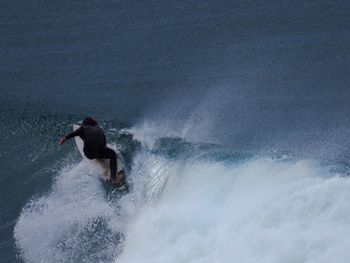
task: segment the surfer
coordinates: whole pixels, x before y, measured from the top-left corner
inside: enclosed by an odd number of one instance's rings
[[[80,127],[74,131],[63,137],[59,140],[59,144],[62,145],[69,139],[78,136],[83,140],[84,144],[83,150],[85,155],[88,159],[110,159],[110,183],[115,186],[119,186],[123,184],[124,175],[123,171],[119,171],[117,175],[117,156],[115,151],[107,147],[106,139],[105,135],[103,131],[99,126],[96,120],[90,117],[86,117],[83,121]]]

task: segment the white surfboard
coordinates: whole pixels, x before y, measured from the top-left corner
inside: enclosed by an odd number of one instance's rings
[[[85,155],[83,150],[84,144],[83,140],[78,136],[74,137],[77,147],[84,160],[88,163],[89,166],[95,170],[97,169],[98,170],[101,177],[105,180],[109,180],[110,178],[109,159],[88,159]],[[108,144],[107,145],[108,147],[116,151],[117,155],[117,172],[124,170],[124,161],[121,156],[120,152],[112,146]],[[73,131],[79,128],[81,126],[74,124],[73,125]]]

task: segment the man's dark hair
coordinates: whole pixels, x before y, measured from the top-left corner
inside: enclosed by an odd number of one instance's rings
[[[87,117],[83,120],[82,124],[88,126],[96,126],[98,124],[96,120],[95,120],[91,117]]]

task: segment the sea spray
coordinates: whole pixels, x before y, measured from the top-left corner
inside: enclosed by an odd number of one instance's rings
[[[278,154],[265,157],[222,149],[214,145],[197,145],[170,138],[161,142],[156,140],[152,148],[144,146],[133,158],[129,175],[130,193],[114,200],[96,174],[91,173],[83,162],[63,169],[54,182],[51,190],[46,195],[35,197],[23,209],[15,227],[14,236],[22,258],[27,262],[202,262],[292,262],[322,263],[327,262],[345,262],[349,256],[348,247],[350,243],[350,182],[347,174],[339,174],[333,166],[330,170],[326,164],[283,155],[280,159]]]
[[[14,229],[14,236],[22,258],[27,262],[109,262],[119,254],[122,237],[123,220],[118,217],[115,203],[108,202],[104,195],[102,183],[95,174],[91,174],[83,161],[82,162],[74,166],[66,167],[57,177],[52,190],[46,195],[39,197],[34,197],[23,209]]]
[[[203,161],[190,163],[180,172],[175,171],[170,175],[162,195],[156,203],[145,203],[130,221],[127,227],[124,249],[121,255],[116,261],[121,263],[138,262],[264,262],[272,263],[277,262],[305,262],[310,263],[347,262],[350,255],[348,248],[350,241],[350,179],[346,176],[330,174],[316,164],[308,161],[278,161],[267,158],[251,159],[239,164],[228,165]]]

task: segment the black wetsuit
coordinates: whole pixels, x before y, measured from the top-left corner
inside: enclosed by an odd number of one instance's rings
[[[117,157],[115,151],[111,149],[106,146],[106,138],[104,133],[102,129],[97,125],[92,126],[86,125],[82,126],[66,136],[65,138],[68,139],[78,136],[84,141],[84,147],[83,149],[86,157],[90,159],[100,158],[103,159],[110,159],[110,176],[114,178],[116,177],[117,167]]]

